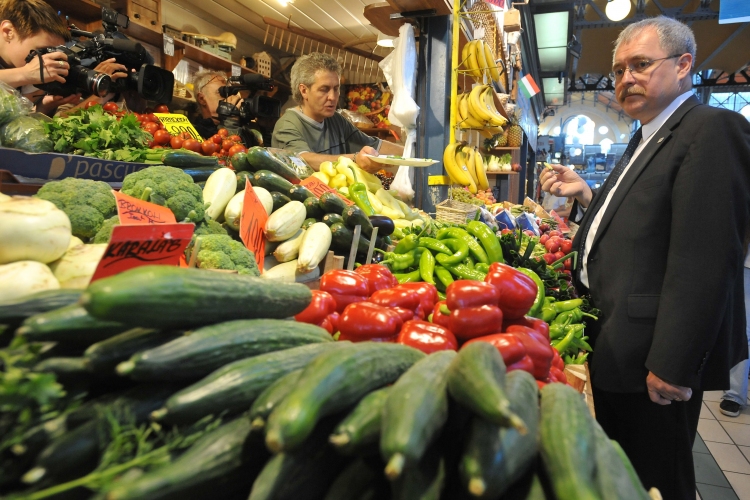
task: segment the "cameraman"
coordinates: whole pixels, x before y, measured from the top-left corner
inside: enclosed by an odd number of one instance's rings
[[[192,121],[193,126],[203,138],[207,139],[217,133],[220,125],[228,129],[230,133],[235,134],[239,131],[239,120],[228,120],[224,123],[221,122],[217,113],[219,102],[223,99],[218,90],[227,84],[227,78],[225,73],[216,71],[205,70],[196,74],[194,78],[194,91],[200,114],[200,118]],[[242,100],[241,95],[233,95],[226,98],[227,103],[239,106]]]
[[[55,52],[33,58],[28,64],[25,61],[31,50],[60,45],[71,39],[69,32],[52,7],[42,0],[0,0],[0,81],[16,88],[54,81],[64,83],[69,67],[66,54]],[[36,106],[36,111],[49,114],[60,105],[78,102],[81,94],[74,94],[67,97],[46,95]]]

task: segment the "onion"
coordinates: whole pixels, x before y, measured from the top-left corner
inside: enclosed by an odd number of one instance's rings
[[[49,263],[61,257],[67,249],[71,236],[71,224],[66,214],[49,201],[31,197],[14,197],[10,200],[0,203],[0,264],[24,260],[32,260],[44,263]]]

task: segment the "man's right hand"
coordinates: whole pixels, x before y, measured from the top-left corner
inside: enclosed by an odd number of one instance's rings
[[[575,197],[584,208],[588,206],[593,196],[590,188],[584,180],[570,168],[557,164],[550,164],[550,168],[544,168],[540,177],[541,189],[557,197]]]
[[[61,52],[52,52],[42,56],[41,60],[44,66],[44,82],[40,77],[40,57],[35,57],[26,64],[23,68],[25,77],[28,79],[28,84],[34,85],[56,81],[60,83],[64,83],[70,67],[67,61],[67,55]]]
[[[361,150],[354,155],[354,162],[362,169],[368,172],[373,174],[382,168],[381,164],[371,161],[366,155],[374,156],[378,156],[378,151],[370,146],[364,146]]]

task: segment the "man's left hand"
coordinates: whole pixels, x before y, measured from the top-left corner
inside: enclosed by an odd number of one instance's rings
[[[383,167],[378,163],[374,162],[364,155],[378,156],[378,151],[370,146],[364,146],[359,152],[354,155],[354,160],[360,168],[370,173],[375,173]]]
[[[647,386],[649,397],[652,402],[662,405],[669,405],[673,401],[689,401],[692,395],[692,388],[680,386],[665,381],[657,376],[653,372],[649,372],[647,379]]]
[[[42,101],[36,107],[36,111],[47,115],[52,116],[58,107],[70,103],[77,104],[81,98],[81,94],[73,94],[66,97],[49,95],[45,96]]]

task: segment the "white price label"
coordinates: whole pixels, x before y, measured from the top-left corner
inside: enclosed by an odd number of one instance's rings
[[[174,56],[174,38],[164,33],[163,37],[164,51],[165,55],[170,56]]]
[[[485,35],[485,28],[483,27],[479,27],[474,30],[473,40],[483,39]]]
[[[231,74],[231,75],[236,77],[241,75],[241,68],[239,65],[233,64],[232,63]]]

